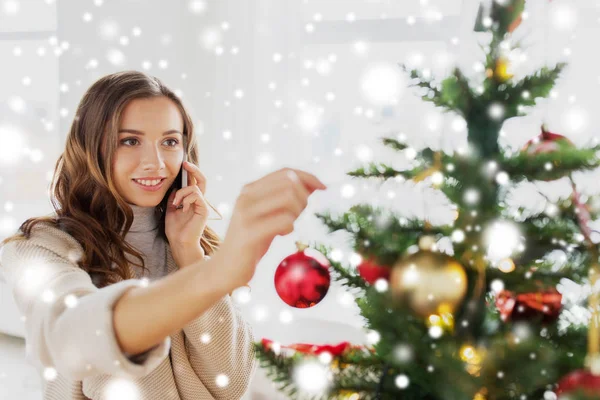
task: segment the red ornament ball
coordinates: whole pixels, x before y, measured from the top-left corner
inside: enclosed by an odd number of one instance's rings
[[[521,151],[525,152],[530,155],[533,155],[545,153],[550,153],[568,148],[573,148],[574,144],[565,136],[547,131],[544,125],[542,127],[542,133],[529,141],[524,145]]]
[[[570,373],[564,377],[559,381],[558,386],[555,393],[558,395],[574,394],[580,391],[584,394],[589,395],[598,395],[600,392],[600,375],[593,375],[590,371],[581,369],[583,370],[577,370]]]
[[[319,303],[326,295],[330,286],[329,262],[325,256],[319,252],[306,246],[296,243],[299,251],[287,257],[279,264],[276,270],[274,279],[276,292],[282,300],[287,304],[293,307],[300,308],[309,308]]]
[[[366,259],[357,266],[357,270],[359,274],[366,282],[370,284],[374,284],[378,279],[384,279],[388,280],[391,272],[391,268],[390,268],[376,264],[374,260]]]

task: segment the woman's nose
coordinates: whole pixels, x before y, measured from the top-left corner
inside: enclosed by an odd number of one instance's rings
[[[152,149],[144,153],[143,158],[141,162],[145,168],[152,169],[152,168],[159,169],[165,166],[164,160],[164,156],[160,150],[156,149]]]

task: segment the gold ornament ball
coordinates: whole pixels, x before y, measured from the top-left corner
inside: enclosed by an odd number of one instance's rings
[[[496,62],[495,70],[494,75],[500,82],[505,82],[512,78],[514,75],[509,72],[510,67],[510,63],[508,59],[501,57]]]
[[[428,318],[432,314],[439,314],[443,312],[454,313],[465,297],[467,289],[467,277],[464,267],[453,258],[445,254],[426,250],[421,250],[398,261],[393,267],[390,276],[390,289],[394,301],[401,302],[412,308],[415,313],[424,318]]]

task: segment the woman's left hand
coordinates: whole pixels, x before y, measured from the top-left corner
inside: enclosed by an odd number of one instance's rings
[[[200,240],[206,226],[209,212],[207,203],[204,197],[206,186],[206,178],[197,166],[184,162],[183,166],[188,172],[188,186],[177,191],[173,190],[169,196],[167,203],[167,209],[165,219],[165,233],[173,251],[195,251],[202,250],[200,244]],[[181,204],[183,204],[183,209],[176,209]]]

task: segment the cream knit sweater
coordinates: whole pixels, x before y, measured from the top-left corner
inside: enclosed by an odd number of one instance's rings
[[[37,368],[42,376],[44,400],[105,400],[118,399],[145,400],[204,400],[214,399],[233,400],[242,398],[249,387],[257,365],[254,355],[252,329],[243,318],[237,306],[228,294],[177,333],[165,338],[161,344],[140,355],[127,355],[120,349],[113,328],[113,307],[125,290],[133,286],[141,286],[178,270],[168,244],[158,236],[158,222],[151,207],[131,206],[135,216],[133,226],[124,239],[142,252],[149,275],[129,264],[136,279],[124,280],[100,289],[94,285],[89,274],[78,267],[75,261],[84,253],[82,247],[71,235],[45,224],[36,225],[29,240],[10,242],[3,246],[0,255],[0,265],[20,311],[25,318],[27,360]],[[136,260],[127,253],[128,260]]]

